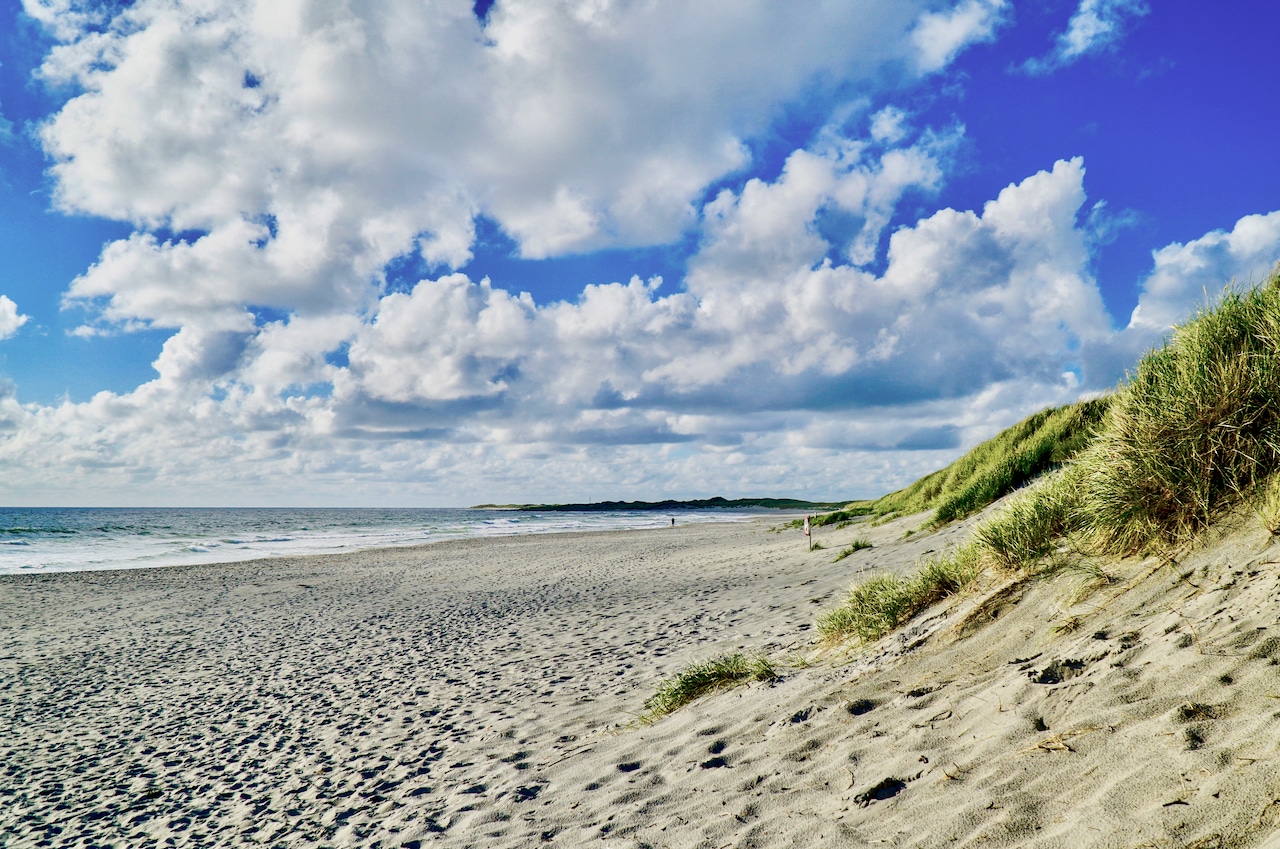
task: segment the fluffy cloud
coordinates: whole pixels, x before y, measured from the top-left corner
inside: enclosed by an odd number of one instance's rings
[[[948,11],[926,13],[921,16],[912,32],[912,42],[917,51],[916,64],[921,73],[930,73],[942,69],[960,52],[971,44],[990,40],[1002,22],[1007,0],[967,0]]]
[[[1173,325],[1214,298],[1228,285],[1255,285],[1265,277],[1280,256],[1280,210],[1264,215],[1248,215],[1238,220],[1230,232],[1217,230],[1186,243],[1174,243],[1153,252],[1154,270],[1142,284],[1139,302],[1132,314],[1128,327],[1132,333],[1147,335],[1164,333]]]
[[[901,76],[935,71],[1000,25],[1004,2],[838,4],[796,15],[789,4],[763,2],[499,2],[482,26],[466,2],[318,3],[139,1],[110,18],[75,0],[25,0],[58,39],[41,75],[78,92],[40,128],[60,209],[133,222],[136,233],[111,243],[66,292],[65,303],[88,311],[84,335],[155,326],[173,331],[153,364],[157,377],[133,390],[48,406],[19,404],[10,386],[0,386],[0,454],[10,485],[35,501],[241,502],[244,498],[404,504],[558,499],[608,491],[649,495],[713,492],[873,493],[908,481],[1015,417],[1112,381],[1111,353],[1185,299],[1195,263],[1166,248],[1128,335],[1113,333],[1092,275],[1083,161],[1067,159],[1002,190],[979,210],[943,209],[889,233],[896,211],[937,191],[964,129],[918,130],[905,110],[854,105],[787,161],[775,179],[745,178],[748,146],[786,104],[838,80],[871,88]],[[568,301],[540,305],[513,280],[478,280],[454,271],[470,258],[477,214],[495,219],[527,258],[689,238],[697,244],[683,280],[599,281]],[[1251,224],[1223,236],[1230,256],[1262,256],[1270,242]],[[432,271],[412,285],[386,285],[388,263],[416,252]],[[1214,252],[1202,239],[1178,248],[1194,259]]]
[[[17,306],[9,297],[0,294],[0,340],[6,339],[14,335],[22,325],[28,321],[28,316],[19,314]]]
[[[1091,53],[1113,48],[1123,36],[1130,20],[1149,14],[1149,8],[1145,0],[1081,0],[1080,5],[1068,22],[1066,30],[1058,35],[1054,50],[1046,57],[1028,60],[1023,66],[1024,71],[1034,74],[1048,73]]]
[[[381,270],[394,258],[417,252],[433,267],[458,267],[470,260],[476,214],[486,213],[514,238],[526,258],[671,241],[697,223],[697,200],[707,185],[748,164],[744,138],[763,129],[781,104],[834,80],[873,79],[885,66],[908,60],[919,3],[876,0],[856,8],[829,5],[799,16],[784,2],[506,2],[495,5],[482,26],[465,0],[377,3],[263,2],[211,3],[142,0],[114,16],[75,0],[25,0],[25,9],[61,40],[40,68],[44,81],[81,90],[40,128],[60,209],[134,222],[140,232],[115,244],[73,285],[68,302],[98,308],[101,322],[182,327],[200,313],[233,324],[246,304],[311,314],[364,309],[376,295]]]
[[[491,495],[500,468],[506,487],[551,498],[590,468],[599,481],[652,489],[677,478],[718,489],[797,488],[786,472],[797,463],[830,466],[812,485],[846,492],[855,469],[866,486],[885,486],[917,474],[958,445],[1035,406],[1068,400],[1081,389],[1077,350],[1106,332],[1106,315],[1088,269],[1088,235],[1076,220],[1085,200],[1081,160],[1065,161],[1004,190],[978,212],[945,209],[891,235],[882,275],[831,258],[840,249],[817,234],[816,224],[829,206],[866,211],[867,198],[927,190],[937,179],[930,138],[909,147],[875,151],[836,146],[793,154],[776,182],[750,181],[738,192],[722,192],[701,210],[706,234],[683,291],[667,291],[659,279],[587,286],[576,301],[544,305],[457,273],[422,280],[409,291],[384,294],[361,316],[293,317],[259,326],[186,326],[168,341],[155,364],[158,378],[125,395],[103,393],[86,403],[24,410],[19,437],[0,443],[0,456],[28,456],[33,444],[75,470],[92,461],[106,470],[99,479],[140,477],[165,492],[197,485],[206,497],[253,478],[255,490],[303,475],[320,491],[370,498],[381,480],[403,481],[414,492],[433,491],[445,469],[466,469],[467,488],[445,490],[454,497]],[[901,156],[918,164],[903,171],[892,163]],[[911,449],[910,464],[892,449]]]

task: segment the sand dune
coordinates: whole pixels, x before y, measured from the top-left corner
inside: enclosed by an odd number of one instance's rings
[[[808,553],[798,532],[773,533],[766,521],[645,531],[462,541],[415,549],[219,566],[0,578],[0,832],[5,846],[138,845],[775,847],[780,846],[1264,846],[1280,826],[1280,616],[1280,546],[1243,518],[1237,528],[1167,566],[1153,560],[1111,566],[1119,580],[1085,594],[1078,574],[1013,588],[989,584],[865,652],[814,651],[812,620],[860,571],[910,571],[918,557],[964,536],[965,526],[902,540],[907,520],[871,530],[818,531],[829,550]],[[784,662],[784,678],[707,697],[653,724],[634,722],[658,682],[688,662],[737,648],[759,649]],[[831,556],[858,532],[877,544],[836,564]]]

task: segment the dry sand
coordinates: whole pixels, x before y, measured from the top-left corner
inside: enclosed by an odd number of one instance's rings
[[[415,549],[219,566],[0,578],[0,844],[7,846],[523,846],[716,847],[907,846],[1280,847],[1280,546],[1243,518],[1234,530],[1167,565],[1153,559],[1107,565],[1119,580],[1089,591],[1078,573],[1016,587],[992,585],[921,617],[904,632],[867,651],[813,651],[811,622],[860,571],[912,569],[917,558],[964,536],[965,526],[902,540],[907,520],[873,529],[818,530],[828,550],[808,553],[798,532],[772,533],[766,521],[657,530],[462,541]],[[659,681],[686,663],[738,648],[760,649],[789,664],[781,681],[709,696],[651,725],[633,721]],[[877,546],[832,564],[836,547],[868,534]]]

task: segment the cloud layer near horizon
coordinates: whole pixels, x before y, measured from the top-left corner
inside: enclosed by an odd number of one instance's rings
[[[32,499],[216,502],[306,497],[360,503],[570,499],[595,495],[849,493],[852,487],[885,490],[934,467],[957,448],[1034,409],[1111,385],[1124,367],[1223,280],[1259,274],[1280,251],[1280,213],[1242,218],[1233,230],[1161,249],[1129,326],[1114,329],[1092,275],[1084,162],[1064,159],[1002,190],[979,211],[939,210],[889,234],[885,231],[904,198],[925,202],[945,180],[964,127],[916,127],[902,109],[868,110],[869,95],[908,86],[1001,26],[1003,2],[863,4],[855,20],[839,3],[794,16],[786,4],[734,2],[731,16],[712,3],[499,3],[483,29],[464,2],[363,4],[138,2],[111,23],[66,0],[27,0],[27,10],[58,35],[41,76],[81,92],[40,128],[61,210],[132,222],[135,234],[105,246],[98,261],[69,286],[66,305],[86,310],[85,334],[170,329],[152,382],[80,403],[22,405],[13,386],[0,389],[0,456]],[[474,280],[457,270],[471,260],[478,214],[496,221],[529,259],[697,237],[684,280],[599,281],[570,302],[538,303],[514,280]],[[846,104],[812,143],[791,153],[775,179],[742,178],[753,140],[788,105],[820,91]],[[411,286],[387,285],[387,264],[416,253],[433,271]],[[1084,2],[1080,14],[1126,5]]]

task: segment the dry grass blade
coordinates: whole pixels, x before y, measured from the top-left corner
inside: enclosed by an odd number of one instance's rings
[[[1023,755],[1036,754],[1042,752],[1061,752],[1074,753],[1076,750],[1068,744],[1067,740],[1092,732],[1100,730],[1100,726],[1090,726],[1070,731],[1055,734],[1041,741],[1035,745],[1022,750],[1018,753]]]

